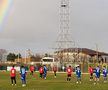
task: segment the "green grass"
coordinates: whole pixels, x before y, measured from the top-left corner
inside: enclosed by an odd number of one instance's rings
[[[73,75],[71,81],[69,82],[66,81],[66,76],[68,75],[64,74],[57,74],[57,78],[54,78],[53,73],[48,73],[47,78],[46,80],[39,78],[39,73],[35,73],[34,76],[31,76],[28,72],[27,77],[27,85],[26,87],[22,87],[21,84],[20,76],[18,72],[17,75],[17,86],[11,86],[9,72],[0,72],[0,90],[108,90],[108,83],[103,83],[103,78],[101,75],[101,79],[99,83],[95,85],[93,84],[93,80],[91,83],[89,80],[89,76],[87,75],[82,75],[82,83],[80,84],[76,84],[76,79],[75,75]]]

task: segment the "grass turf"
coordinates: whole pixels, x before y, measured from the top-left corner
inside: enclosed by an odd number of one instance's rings
[[[34,76],[31,76],[28,72],[27,77],[27,85],[26,87],[22,87],[21,84],[20,76],[18,72],[17,75],[17,84],[16,86],[12,86],[10,81],[10,77],[9,72],[0,72],[0,90],[108,90],[108,83],[103,83],[103,76],[101,76],[101,79],[98,84],[94,85],[92,80],[92,82],[89,81],[89,75],[82,75],[82,83],[80,84],[76,84],[76,76],[74,75],[73,74],[70,82],[67,82],[66,80],[66,76],[68,75],[61,73],[57,74],[57,78],[54,78],[54,77],[53,73],[48,73],[47,78],[46,80],[39,78],[39,73],[34,73]]]

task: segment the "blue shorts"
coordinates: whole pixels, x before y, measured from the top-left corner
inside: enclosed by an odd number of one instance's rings
[[[21,80],[25,80],[26,78],[25,74],[22,74],[21,76]]]
[[[100,75],[96,75],[96,78],[100,78]]]
[[[102,75],[105,77],[107,77],[107,74]]]

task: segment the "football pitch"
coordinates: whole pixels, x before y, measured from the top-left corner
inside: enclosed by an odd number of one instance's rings
[[[0,72],[0,90],[108,90],[108,81],[107,83],[103,83],[103,76],[101,76],[101,78],[98,84],[94,85],[93,81],[90,82],[89,79],[89,75],[82,75],[82,83],[80,84],[76,84],[76,76],[74,75],[73,74],[70,82],[67,82],[66,79],[66,75],[67,77],[66,73],[57,73],[57,78],[54,78],[54,77],[53,73],[49,73],[47,74],[47,78],[46,80],[39,78],[39,73],[36,73],[35,71],[34,76],[31,76],[30,73],[27,73],[27,85],[26,87],[22,87],[19,73],[17,73],[17,84],[16,86],[12,86],[10,81],[10,77],[9,72]]]

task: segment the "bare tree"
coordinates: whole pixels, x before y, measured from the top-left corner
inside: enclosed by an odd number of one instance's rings
[[[40,62],[42,58],[43,57],[39,54],[35,54],[37,55],[32,55],[31,58],[32,61],[36,62]]]
[[[0,49],[0,61],[2,61],[7,53],[8,52],[4,49]]]

